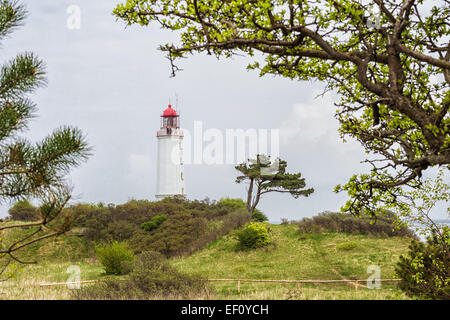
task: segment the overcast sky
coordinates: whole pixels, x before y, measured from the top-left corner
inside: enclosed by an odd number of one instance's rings
[[[337,210],[346,200],[345,194],[333,194],[335,184],[344,183],[352,174],[363,171],[364,152],[357,142],[343,143],[337,133],[338,124],[334,117],[336,96],[328,94],[321,98],[313,99],[323,91],[324,83],[298,82],[270,76],[260,78],[257,72],[244,70],[250,60],[244,57],[220,61],[208,55],[196,55],[180,62],[183,70],[174,78],[170,78],[170,66],[163,53],[157,50],[159,44],[176,40],[175,34],[160,30],[156,24],[146,28],[135,26],[126,28],[121,21],[116,21],[111,13],[118,0],[90,0],[25,0],[29,15],[24,25],[2,44],[1,52],[3,62],[22,51],[33,51],[46,62],[49,82],[47,87],[39,89],[31,98],[39,105],[38,118],[33,120],[25,135],[37,141],[59,126],[67,124],[80,127],[95,150],[89,161],[73,171],[69,177],[75,188],[76,201],[88,202],[123,203],[130,199],[154,199],[156,184],[156,135],[160,122],[159,116],[171,100],[172,104],[178,94],[182,126],[192,132],[194,121],[202,121],[204,129],[217,128],[225,133],[225,129],[280,129],[280,156],[288,162],[288,170],[294,172],[301,171],[308,185],[316,190],[309,198],[294,199],[288,195],[266,194],[258,207],[273,221],[311,216],[326,210]],[[233,165],[219,165],[191,164],[185,166],[186,189],[190,199],[233,197],[245,197],[245,186],[235,184],[236,171]],[[73,31],[67,27],[67,8],[73,4],[81,8],[81,28]],[[0,216],[6,215],[8,205],[2,205]]]

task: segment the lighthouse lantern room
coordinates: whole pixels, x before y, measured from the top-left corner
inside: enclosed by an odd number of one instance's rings
[[[157,131],[158,147],[157,174],[157,184],[156,199],[162,199],[171,196],[185,196],[184,166],[183,165],[183,149],[182,145],[183,141],[183,133],[180,128],[179,114],[175,111],[169,103],[168,107],[161,116],[161,123],[160,130]]]

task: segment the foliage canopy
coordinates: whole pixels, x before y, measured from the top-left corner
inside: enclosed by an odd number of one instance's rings
[[[450,162],[450,120],[448,112],[450,104],[450,49],[448,45],[450,10],[449,0],[437,1],[409,0],[401,1],[379,0],[234,0],[230,1],[212,0],[128,0],[114,8],[114,15],[129,25],[138,24],[145,26],[157,23],[164,29],[176,31],[179,36],[177,44],[162,44],[160,49],[167,53],[174,74],[179,70],[175,60],[200,52],[226,58],[243,53],[255,59],[247,68],[259,70],[261,75],[272,74],[297,80],[318,80],[326,83],[326,90],[337,92],[342,99],[337,104],[336,116],[341,125],[339,130],[343,138],[350,137],[360,142],[370,156],[366,161],[373,169],[368,173],[354,176],[344,185],[336,187],[336,191],[346,191],[352,197],[342,209],[359,214],[364,207],[366,213],[376,214],[379,201],[399,186],[418,187],[423,171],[434,166],[448,166]]]
[[[249,159],[248,163],[246,162],[234,167],[242,174],[236,178],[236,183],[249,182],[249,187],[247,193],[247,203],[246,207],[249,212],[254,213],[262,195],[268,193],[287,193],[296,198],[303,196],[308,196],[314,192],[313,188],[305,189],[306,185],[305,179],[301,177],[301,173],[288,173],[286,170],[287,166],[287,162],[278,158],[271,162],[270,157],[263,155],[257,155],[256,159]]]
[[[427,243],[413,241],[409,247],[408,253],[400,257],[400,261],[396,264],[396,272],[402,280],[399,285],[402,290],[412,297],[417,297],[421,299],[441,299],[450,300],[450,257],[448,249],[450,245],[450,231],[448,227],[444,227],[441,235],[433,234],[429,236]],[[448,250],[443,250],[441,246],[445,246]]]

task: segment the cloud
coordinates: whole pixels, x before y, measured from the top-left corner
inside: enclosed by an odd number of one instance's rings
[[[335,117],[336,107],[334,104],[338,98],[334,95],[329,93],[323,96],[317,97],[322,92],[316,89],[312,91],[306,102],[295,103],[290,111],[281,123],[280,128],[280,143],[283,148],[289,150],[294,146],[301,147],[317,155],[322,155],[327,154],[336,162],[345,164],[348,160],[352,160],[365,158],[361,145],[355,140],[347,137],[345,144],[338,131],[340,126],[339,122]]]
[[[334,105],[329,94],[315,99],[311,98],[317,94],[313,93],[306,103],[297,103],[293,106],[291,111],[287,118],[282,123],[280,129],[280,139],[282,145],[288,145],[292,142],[297,141],[300,137],[303,142],[316,142],[327,136],[332,141],[339,137],[337,132],[338,126],[338,122],[334,117]]]
[[[293,172],[301,172],[307,183],[308,187],[314,187],[315,191],[310,197],[297,200],[289,200],[293,207],[297,202],[299,216],[310,216],[325,210],[337,210],[345,203],[347,196],[343,193],[337,194],[333,193],[334,186],[345,182],[354,174],[365,170],[360,161],[365,158],[364,150],[356,140],[348,139],[347,143],[343,142],[338,132],[339,124],[338,120],[334,117],[336,109],[334,103],[337,99],[336,95],[330,94],[316,98],[321,92],[317,89],[311,91],[310,95],[306,95],[304,101],[292,105],[291,109],[280,122],[280,149],[281,157],[288,162],[288,171]],[[273,205],[268,201],[263,204],[270,210],[275,210]]]

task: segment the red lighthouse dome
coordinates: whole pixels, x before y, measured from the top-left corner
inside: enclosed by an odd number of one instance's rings
[[[165,110],[164,111],[162,116],[165,117],[176,117],[178,116],[175,110],[171,106],[171,104],[169,104],[167,109]]]
[[[168,134],[172,134],[172,129],[178,129],[180,126],[179,116],[175,110],[175,108],[174,110],[170,104],[169,104],[167,109],[164,110],[162,115],[161,116],[161,129]],[[161,135],[161,132],[157,133]]]

